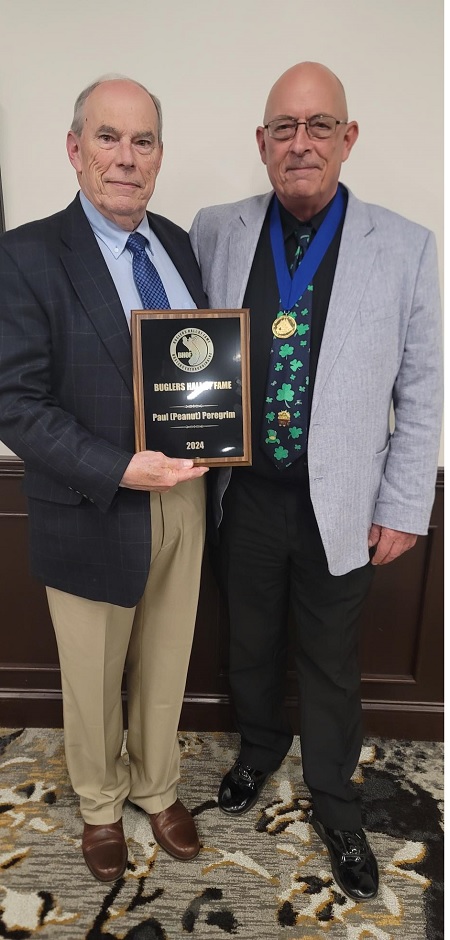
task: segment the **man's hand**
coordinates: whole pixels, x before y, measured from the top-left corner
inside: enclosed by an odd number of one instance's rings
[[[209,468],[202,466],[195,466],[192,460],[188,459],[170,458],[159,452],[143,451],[134,455],[127,467],[121,481],[120,486],[133,489],[149,491],[166,492],[178,483],[197,478],[203,476]]]
[[[376,524],[372,524],[369,534],[368,544],[370,548],[377,544],[377,549],[371,560],[372,565],[380,565],[389,563],[414,546],[417,540],[417,535],[403,532],[381,526]]]

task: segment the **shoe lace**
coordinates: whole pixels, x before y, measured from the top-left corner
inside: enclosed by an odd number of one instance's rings
[[[355,831],[342,831],[342,836],[343,847],[342,858],[356,861],[360,860],[366,855],[365,842],[363,835]]]
[[[239,761],[236,767],[236,772],[238,777],[244,781],[249,784],[253,783],[255,778],[258,772],[254,770],[250,765],[246,765]]]

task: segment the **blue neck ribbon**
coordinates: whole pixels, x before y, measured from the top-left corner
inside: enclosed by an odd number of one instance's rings
[[[337,230],[345,210],[345,201],[342,189],[339,185],[327,214],[293,276],[292,277],[287,263],[278,200],[276,195],[273,199],[270,216],[270,234],[272,250],[280,298],[281,307],[284,312],[292,310],[312,280]]]

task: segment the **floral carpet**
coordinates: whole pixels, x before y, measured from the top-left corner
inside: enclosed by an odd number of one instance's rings
[[[62,731],[50,729],[0,730],[0,937],[12,940],[181,940],[190,936],[199,940],[235,937],[241,940],[435,940],[443,939],[442,874],[443,744],[425,742],[400,742],[366,738],[354,781],[364,786],[365,828],[380,867],[380,889],[377,899],[360,905],[344,896],[333,879],[326,850],[308,823],[309,796],[301,778],[301,759],[295,745],[278,771],[271,777],[253,810],[238,820],[229,821],[217,808],[217,789],[222,776],[234,760],[238,736],[224,733],[179,733],[183,770],[178,794],[195,816],[202,846],[199,856],[189,863],[176,862],[155,844],[147,816],[128,803],[124,809],[124,826],[129,848],[129,863],[124,877],[112,885],[101,885],[92,878],[80,854],[82,822],[65,766]]]

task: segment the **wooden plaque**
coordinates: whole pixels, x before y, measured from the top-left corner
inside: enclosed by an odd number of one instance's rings
[[[251,417],[249,363],[249,309],[220,310],[133,310],[131,321],[133,356],[136,450],[160,451],[171,457],[191,458],[198,464],[213,466],[251,465]]]

